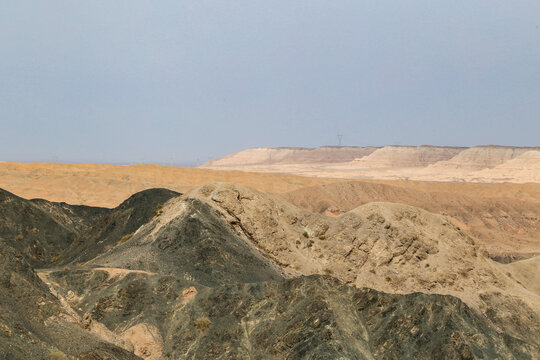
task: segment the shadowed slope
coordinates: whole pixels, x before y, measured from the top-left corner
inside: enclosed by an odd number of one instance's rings
[[[226,283],[263,281],[280,278],[281,271],[260,254],[251,244],[240,238],[220,216],[209,206],[195,199],[186,200],[178,199],[178,201],[166,205],[162,214],[136,232],[132,238],[93,260],[93,264],[133,270],[143,270],[163,274],[173,274],[179,277],[192,280],[204,285],[214,285]]]
[[[84,356],[95,359],[139,359],[131,353],[105,341],[83,330],[82,325],[71,309],[66,309],[56,297],[51,294],[45,284],[41,281],[19,253],[0,239],[0,359],[12,360],[17,359],[62,359],[66,356]]]
[[[74,206],[63,203],[54,203],[43,200],[25,200],[0,188],[0,236],[6,240],[26,257],[30,264],[34,266],[42,266],[59,260],[63,253],[73,242],[78,237],[87,232],[96,221],[107,213],[107,209],[82,206]]]
[[[205,358],[332,359],[342,358],[363,359],[423,358],[428,359],[521,359],[531,359],[539,354],[534,346],[500,332],[482,317],[455,297],[423,294],[391,295],[368,289],[358,289],[346,286],[331,277],[313,276],[284,280],[208,287],[174,277],[136,273],[111,277],[99,269],[70,272],[63,271],[51,274],[61,291],[75,290],[74,306],[81,309],[119,333],[127,333],[129,329],[145,327],[156,331],[157,346],[160,354],[177,359]],[[89,288],[99,290],[89,292]]]
[[[0,189],[0,237],[10,241],[11,245],[23,254],[32,266],[43,267],[52,264],[61,265],[73,260],[82,261],[88,260],[103,252],[106,247],[115,244],[124,236],[133,232],[153,217],[157,206],[180,194],[166,189],[153,189],[141,192],[132,196],[115,209],[98,208],[50,202],[41,199],[27,200]]]
[[[165,202],[182,194],[166,189],[149,189],[134,194],[117,207],[108,211],[106,215],[94,222],[92,227],[75,241],[65,253],[66,261],[77,262],[82,262],[87,261],[107,251],[115,246],[120,242],[124,241],[133,235],[138,228],[160,214],[161,208]]]

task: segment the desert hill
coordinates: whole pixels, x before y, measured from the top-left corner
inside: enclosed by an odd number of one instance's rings
[[[476,181],[485,181],[485,179],[493,179],[501,181],[515,182],[517,178],[525,182],[539,182],[540,172],[540,151],[527,151],[510,160],[491,168],[484,169],[475,173],[474,175]]]
[[[525,258],[540,254],[540,200],[540,196],[515,198],[512,194],[505,194],[503,185],[494,184],[489,187],[478,188],[473,185],[455,185],[435,186],[437,184],[427,184],[422,188],[415,186],[406,187],[401,184],[390,183],[356,182],[350,181],[304,188],[282,195],[287,201],[310,211],[327,214],[340,214],[372,201],[387,201],[417,206],[432,212],[449,216],[451,221],[472,236],[485,247],[491,256],[500,260]],[[452,190],[454,186],[459,187],[459,191]],[[516,185],[515,190],[519,193],[519,185]],[[480,189],[490,189],[489,193]]]
[[[378,149],[375,147],[360,147],[338,146],[325,146],[317,148],[260,148],[250,149],[209,161],[203,167],[226,167],[242,165],[281,164],[293,163],[335,163],[351,161],[369,155]]]
[[[440,162],[433,165],[432,168],[442,171],[446,169],[455,170],[479,170],[492,168],[515,158],[528,151],[540,150],[539,148],[522,148],[514,147],[492,146],[475,146],[461,152],[449,160]]]
[[[159,189],[134,195],[117,209],[96,209],[97,216],[88,220],[81,232],[104,235],[83,237],[90,249],[109,238],[109,245],[84,264],[76,260],[60,266],[55,262],[43,264],[37,276],[17,249],[0,250],[4,277],[0,285],[0,307],[9,308],[24,291],[12,291],[14,286],[29,286],[39,299],[18,305],[20,314],[32,314],[49,309],[36,319],[44,331],[30,330],[34,346],[20,347],[27,337],[16,317],[2,317],[3,332],[10,335],[0,339],[11,360],[46,355],[52,348],[56,355],[95,359],[240,358],[332,358],[343,357],[363,359],[408,358],[538,358],[539,294],[530,282],[521,282],[536,265],[520,262],[504,265],[491,261],[484,250],[446,218],[414,207],[392,203],[370,203],[333,218],[301,209],[274,195],[262,193],[246,187],[218,183],[201,186],[182,196]],[[32,242],[43,244],[49,224],[35,221],[36,234]],[[77,223],[79,214],[64,210],[64,224]],[[72,331],[78,343],[68,347],[61,336]],[[104,231],[113,217],[121,225],[117,233]],[[56,331],[53,325],[56,318],[64,319],[64,331]],[[23,200],[10,195],[11,201],[4,203],[5,210]],[[56,208],[58,204],[39,200],[41,208]],[[40,303],[41,296],[56,305],[44,308]],[[68,254],[72,244],[60,242]],[[128,238],[119,235],[136,228]],[[122,215],[130,208],[133,219]],[[12,238],[4,240],[8,245],[17,241]],[[155,204],[168,198],[161,207]]]
[[[458,147],[413,146],[386,146],[366,156],[356,159],[351,163],[351,167],[381,168],[424,167],[442,161],[448,160],[453,158],[466,149]]]
[[[528,259],[507,264],[504,267],[511,275],[514,278],[518,281],[525,287],[531,291],[535,293],[540,294],[540,256],[536,256],[536,257]]]
[[[448,182],[465,182],[488,183],[509,181],[517,183],[540,182],[540,174],[537,170],[540,162],[537,157],[531,156],[509,165],[514,168],[523,164],[525,168],[512,173],[510,177],[503,164],[528,152],[540,151],[540,147],[482,146],[476,146],[469,148],[434,146],[422,146],[386,146],[351,160],[345,160],[336,155],[334,162],[327,157],[333,153],[327,153],[317,161],[314,157],[315,149],[309,161],[305,161],[300,158],[274,162],[260,159],[251,155],[261,151],[273,154],[273,158],[281,158],[282,152],[295,152],[294,148],[256,149],[247,150],[204,164],[203,168],[223,170],[236,170],[271,173],[279,173],[321,177],[375,179],[435,181]],[[497,168],[500,164],[503,168],[491,171],[483,170]],[[287,154],[282,154],[286,158]]]
[[[172,203],[163,209],[163,213],[157,216],[147,224],[139,228],[132,237],[124,243],[119,244],[104,254],[92,260],[92,264],[100,266],[145,271],[162,274],[168,274],[191,279],[202,285],[213,286],[226,283],[257,282],[281,278],[282,271],[263,256],[253,246],[242,239],[207,205],[195,199],[190,199]]]
[[[61,265],[71,261],[88,261],[118,242],[123,236],[128,236],[153,217],[159,211],[159,207],[168,200],[181,194],[165,189],[151,189],[133,195],[117,207],[112,209],[73,205],[51,202],[42,199],[26,200],[4,190],[0,189],[0,238],[11,241],[11,246],[18,250],[32,266],[43,267],[52,264]]]
[[[388,292],[425,292],[448,293],[461,297],[472,306],[479,303],[479,299],[467,298],[472,293],[480,294],[480,286],[486,286],[486,291],[493,285],[511,288],[514,295],[524,294],[504,272],[500,265],[490,260],[486,251],[475,244],[473,239],[456,227],[444,216],[433,214],[415,207],[393,203],[368,203],[336,217],[320,215],[298,208],[276,196],[262,193],[248,188],[227,184],[209,184],[187,193],[184,197],[172,200],[169,204],[191,198],[202,199],[222,213],[225,218],[264,253],[278,263],[291,274],[331,273],[339,279],[359,287],[366,286]],[[463,290],[471,286],[475,291]]]

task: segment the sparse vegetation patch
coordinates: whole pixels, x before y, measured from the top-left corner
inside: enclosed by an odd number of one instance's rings
[[[158,217],[163,214],[163,209],[162,211],[163,205],[164,204],[158,204],[156,208],[153,213],[153,219],[157,217]]]
[[[201,317],[196,320],[195,321],[195,327],[201,332],[199,333],[203,333],[207,330],[211,323],[210,319],[207,317]]]
[[[129,239],[133,237],[134,233],[129,233],[131,234],[127,234],[122,237],[118,242],[118,244],[120,244],[124,243],[129,240]]]

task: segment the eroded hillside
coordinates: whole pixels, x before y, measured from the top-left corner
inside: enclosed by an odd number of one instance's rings
[[[303,188],[283,195],[284,199],[298,206],[314,212],[330,215],[341,214],[364,204],[375,201],[383,201],[407,204],[425,209],[432,212],[448,216],[451,222],[462,229],[483,245],[491,256],[501,261],[508,261],[540,255],[540,197],[535,193],[528,193],[528,185],[514,185],[512,193],[504,193],[511,187],[497,184],[483,186],[469,185],[449,185],[426,184],[422,187],[418,186],[407,186],[402,183],[343,182],[332,184]]]
[[[80,214],[68,205],[24,200],[6,192],[2,210],[31,208],[34,213],[26,221],[38,230],[15,249],[17,230],[2,234],[0,300],[3,311],[1,343],[5,359],[47,358],[51,356],[90,359],[292,358],[332,359],[337,358],[377,359],[396,358],[533,359],[539,357],[539,295],[534,274],[539,258],[503,265],[489,259],[486,252],[446,218],[414,207],[390,203],[369,203],[333,218],[301,209],[278,197],[244,187],[221,183],[204,185],[182,196],[160,189],[135,194],[116,209],[83,209],[94,216],[80,222]],[[41,261],[25,249],[34,248],[45,253],[48,238],[56,231],[55,223],[69,230],[53,247],[64,255],[62,266],[57,261]],[[40,220],[48,214],[55,214],[49,223]],[[28,260],[41,267],[33,271]],[[16,301],[31,296],[31,302]]]

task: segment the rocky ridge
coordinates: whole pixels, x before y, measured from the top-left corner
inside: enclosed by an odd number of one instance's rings
[[[0,239],[0,359],[12,360],[17,359],[65,359],[76,356],[80,359],[139,359],[133,353],[104,339],[84,329],[81,325],[79,317],[71,308],[63,305],[61,300],[50,292],[48,287],[40,279],[18,251],[10,246],[5,240]]]
[[[531,264],[507,266],[492,262],[472,240],[443,217],[413,207],[386,203],[371,203],[336,217],[327,217],[297,208],[278,197],[227,184],[208,184],[182,196],[160,190],[136,194],[118,209],[97,211],[93,221],[85,222],[82,240],[64,244],[67,254],[75,243],[90,249],[100,242],[110,244],[97,251],[75,249],[91,259],[85,262],[75,256],[66,256],[66,265],[60,268],[56,262],[43,262],[36,275],[24,259],[32,259],[31,253],[9,247],[16,239],[10,238],[6,249],[0,249],[4,270],[12,278],[0,282],[0,307],[7,310],[24,294],[34,292],[49,301],[47,312],[32,318],[36,325],[27,331],[15,317],[1,317],[6,336],[0,338],[2,349],[12,349],[3,357],[13,359],[39,358],[116,359],[258,358],[369,359],[416,358],[538,358],[538,295],[532,282],[519,281],[531,270]],[[21,314],[40,314],[40,300],[19,305]],[[31,241],[40,245],[46,232],[39,228],[47,222],[30,222],[39,230]],[[59,331],[51,325],[56,316],[65,320],[65,330]],[[62,339],[71,334],[79,334],[76,345],[67,346]],[[33,202],[11,196],[9,204]],[[22,350],[21,345],[32,333],[35,339]],[[78,224],[77,215],[68,215],[72,222]],[[19,284],[30,290],[18,290],[13,284]],[[156,206],[164,197],[168,199],[164,205]]]
[[[484,248],[478,247],[470,237],[444,217],[410,206],[391,203],[369,203],[336,217],[323,216],[299,209],[277,197],[257,192],[251,189],[225,184],[209,184],[185,195],[205,200],[223,214],[226,219],[268,256],[276,261],[292,275],[323,273],[331,274],[348,284],[395,293],[406,293],[419,291],[427,293],[449,294],[459,297],[474,308],[491,308],[482,298],[481,293],[505,292],[508,296],[520,298],[527,307],[533,307],[538,311],[538,295],[519,284],[502,269],[500,264],[490,260]],[[532,321],[529,325],[540,330]]]
[[[498,189],[498,185],[488,185],[493,189],[487,194],[472,186],[473,191],[461,192],[453,191],[450,186],[421,189],[412,186],[408,188],[389,183],[359,182],[349,181],[300,189],[282,195],[285,200],[301,208],[317,213],[338,215],[370,202],[384,201],[406,204],[422,208],[431,212],[447,216],[452,223],[465,231],[487,250],[490,256],[501,261],[529,258],[540,254],[540,199],[529,198],[511,198]],[[459,185],[463,188],[467,185]]]

